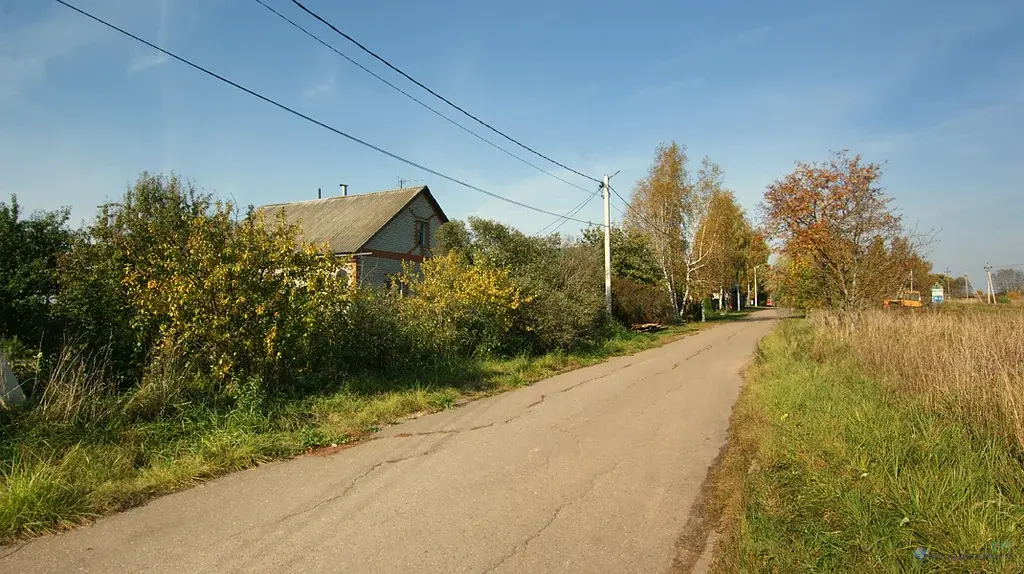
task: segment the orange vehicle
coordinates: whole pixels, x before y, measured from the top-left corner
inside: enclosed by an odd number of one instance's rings
[[[883,307],[888,308],[893,307],[916,308],[920,308],[922,305],[921,294],[915,291],[909,291],[902,294],[895,298],[884,299]]]

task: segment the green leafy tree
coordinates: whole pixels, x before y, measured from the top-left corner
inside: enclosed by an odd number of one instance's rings
[[[636,230],[617,226],[610,228],[611,262],[613,276],[625,278],[636,283],[648,285],[658,285],[660,276],[660,271],[647,235]],[[598,226],[591,226],[583,231],[583,242],[602,252],[604,247],[604,235],[603,228]]]
[[[57,269],[59,258],[69,250],[72,233],[66,225],[69,216],[68,209],[35,213],[27,218],[23,217],[16,197],[12,196],[9,203],[0,202],[0,337],[16,337],[35,345],[43,339],[56,340],[60,327],[51,311],[57,292]]]

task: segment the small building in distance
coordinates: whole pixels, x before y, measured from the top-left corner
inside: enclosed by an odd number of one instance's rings
[[[354,285],[380,287],[389,286],[393,277],[402,271],[403,261],[417,265],[431,255],[436,246],[436,231],[448,219],[426,186],[413,187],[359,194],[347,194],[347,186],[342,186],[342,196],[312,200],[261,206],[266,221],[273,221],[282,210],[287,223],[300,225],[302,241],[327,245],[336,256],[353,256],[354,263],[349,270],[349,281]]]

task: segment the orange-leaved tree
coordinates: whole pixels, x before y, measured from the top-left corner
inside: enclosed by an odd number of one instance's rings
[[[900,215],[892,205],[892,200],[878,183],[883,172],[879,164],[864,162],[859,155],[850,155],[846,150],[834,153],[826,162],[809,164],[798,162],[795,171],[770,185],[765,193],[762,206],[765,228],[784,254],[804,275],[816,277],[819,292],[812,297],[805,294],[803,301],[834,308],[852,310],[876,304],[901,289],[916,247],[903,228]]]

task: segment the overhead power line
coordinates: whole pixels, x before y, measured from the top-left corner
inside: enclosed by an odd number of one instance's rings
[[[628,211],[632,212],[643,221],[656,231],[670,238],[674,238],[678,235],[674,235],[660,228],[660,227],[649,220],[639,211],[634,208],[614,187],[608,186],[612,191],[624,204]],[[620,210],[620,214],[625,215]]]
[[[572,217],[579,213],[583,208],[599,195],[601,190],[599,189],[592,193],[579,204],[572,209],[563,216],[555,219],[533,234],[535,236],[539,236],[546,233],[549,234],[556,232],[560,228],[568,221],[567,217]]]
[[[56,2],[103,25],[135,40],[170,57],[250,95],[343,137],[406,164],[467,188],[484,194],[499,200],[541,213],[558,217],[565,217],[560,214],[540,208],[497,194],[447,175],[386,150],[342,131],[241,85],[152,43],[69,3],[64,0],[53,0]],[[588,221],[572,218],[572,220],[582,223],[593,224]]]
[[[365,52],[405,78],[488,129],[526,150],[558,166],[596,183],[601,183],[599,180],[557,161],[508,135],[494,127],[438,93],[414,78],[368,48],[308,8],[297,0],[291,0],[294,4],[311,16],[330,28]]]
[[[254,0],[259,4],[275,15],[317,42],[378,80],[434,114],[483,142],[530,167],[535,169],[555,179],[584,192],[590,193],[590,191],[551,172],[517,155],[469,129],[452,118],[442,113],[383,77],[364,66],[339,50],[304,27],[261,0]]]

